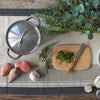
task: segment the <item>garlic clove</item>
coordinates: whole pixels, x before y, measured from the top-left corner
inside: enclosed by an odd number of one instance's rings
[[[39,80],[40,76],[40,74],[38,72],[34,71],[30,73],[29,76],[31,80],[35,82]]]
[[[97,88],[100,88],[100,75],[97,75],[94,79],[94,83]]]

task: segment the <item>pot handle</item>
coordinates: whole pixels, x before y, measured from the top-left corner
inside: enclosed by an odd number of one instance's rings
[[[100,51],[99,49],[97,56],[97,62],[100,68]]]
[[[39,18],[35,16],[31,16],[25,20],[27,20],[27,21],[31,19],[31,18],[35,19],[38,23],[37,28],[38,26],[39,31],[40,29],[40,27],[41,23]]]
[[[21,57],[23,55],[18,55],[18,57],[12,57],[9,53],[9,49],[8,47],[7,53],[9,57],[15,60]]]

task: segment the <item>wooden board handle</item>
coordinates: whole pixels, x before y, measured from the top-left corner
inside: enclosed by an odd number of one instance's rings
[[[76,63],[78,59],[76,58],[75,58],[72,63],[70,67],[67,71],[68,74],[71,70],[72,70]]]

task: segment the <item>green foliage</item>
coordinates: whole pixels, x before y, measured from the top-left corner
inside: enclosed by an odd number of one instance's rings
[[[85,29],[91,30],[92,28],[92,24],[90,23],[85,23]]]
[[[82,13],[84,12],[84,5],[83,4],[79,4],[79,12]]]
[[[56,0],[58,1],[58,5],[55,7],[46,9],[42,12],[40,13],[36,13],[35,15],[43,19],[41,20],[46,24],[45,26],[41,26],[41,33],[51,34],[55,34],[68,32],[71,31],[81,31],[82,33],[83,35],[83,33],[87,35],[88,39],[92,39],[93,37],[93,32],[100,32],[100,11],[99,13],[100,4],[99,0]]]
[[[96,12],[92,12],[90,16],[91,19],[97,19],[98,16]]]
[[[91,33],[89,34],[88,35],[88,39],[91,39],[89,40],[93,39],[93,34]]]
[[[80,23],[84,20],[84,16],[82,15],[78,15],[80,16],[76,19],[76,23]]]
[[[71,16],[69,13],[70,12],[65,11],[67,12],[64,12],[62,16],[62,20],[66,20],[64,21],[69,20],[70,20]]]
[[[70,27],[72,31],[75,31],[77,28],[78,27],[74,24]]]
[[[99,0],[93,0],[92,3],[94,8],[98,8],[97,7],[99,4]]]
[[[57,59],[61,60],[60,61],[60,63],[58,64],[60,64],[64,61],[68,62],[66,63],[71,63],[71,59],[74,54],[75,53],[69,52],[68,52],[65,54],[62,50],[58,52],[56,58]]]
[[[97,27],[97,32],[100,32],[100,26],[98,29]]]
[[[88,6],[91,4],[89,2],[85,2],[85,6],[89,7]]]
[[[39,53],[39,58],[41,61],[42,63],[43,61],[44,67],[46,70],[47,72],[49,68],[50,70],[50,65],[48,57],[48,51],[51,47],[55,45],[55,43],[53,43],[48,45],[42,49],[40,55]]]

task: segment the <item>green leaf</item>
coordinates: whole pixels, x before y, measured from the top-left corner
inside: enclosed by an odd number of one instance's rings
[[[85,25],[85,29],[91,30],[92,28],[92,24],[90,23],[86,23]]]
[[[85,31],[84,31],[80,34],[85,34]]]
[[[76,19],[76,23],[82,23],[80,22],[84,20],[84,16],[83,15],[79,15],[78,19]]]
[[[60,0],[66,3],[67,5],[71,5],[72,4],[72,0]]]
[[[79,4],[83,4],[83,1],[81,0],[79,0]]]
[[[98,20],[95,19],[94,22],[96,24],[98,24]]]
[[[97,17],[98,17],[96,12],[92,12],[90,16],[91,19],[97,19]]]
[[[100,12],[98,10],[97,15],[100,16]]]
[[[62,4],[58,4],[58,8],[61,9],[63,9],[63,5]]]
[[[97,8],[97,7],[99,4],[99,0],[92,0],[93,7],[96,8]]]
[[[91,1],[93,0],[89,0],[89,3],[93,2]]]
[[[82,13],[84,12],[84,5],[83,4],[79,4],[79,12]]]
[[[90,30],[85,31],[86,34],[89,35],[90,34]]]
[[[72,8],[72,15],[71,13],[72,17],[77,18],[78,14],[78,8],[80,7],[76,6],[78,7]]]
[[[89,22],[94,23],[94,20],[92,19],[89,20],[91,21]]]
[[[75,24],[79,27],[82,26],[82,22]]]
[[[70,20],[71,16],[69,13],[70,12],[65,11],[67,12],[64,12],[62,16],[62,20]]]
[[[78,27],[74,24],[70,27],[72,31],[75,31],[77,28]]]
[[[72,4],[72,0],[67,0],[67,5],[71,5]]]
[[[97,32],[100,32],[100,26],[98,29],[97,27]]]
[[[88,19],[84,19],[83,22],[85,24],[89,22],[89,20]]]
[[[85,16],[88,17],[90,16],[91,12],[89,9],[85,9],[84,12]]]
[[[77,6],[74,8],[77,13],[79,11],[79,7]]]
[[[91,39],[89,40],[93,39],[93,34],[91,33],[89,34],[88,35],[88,39]]]
[[[88,6],[91,4],[89,2],[85,2],[85,6],[89,7]]]

